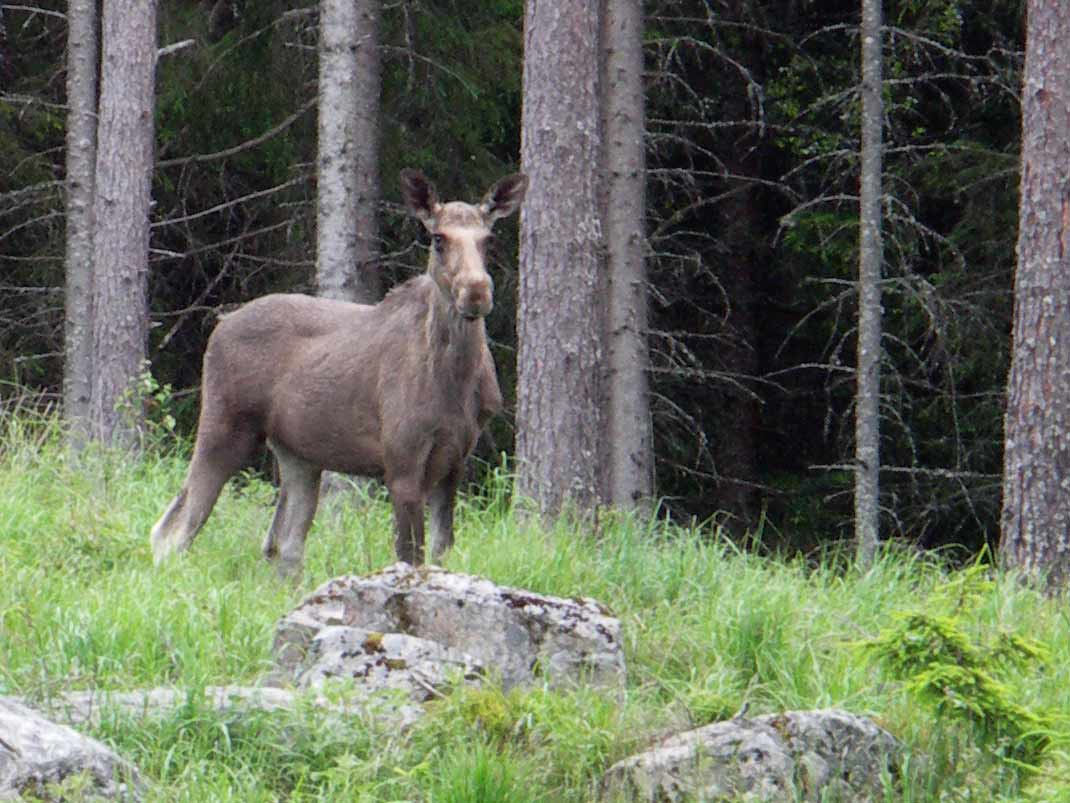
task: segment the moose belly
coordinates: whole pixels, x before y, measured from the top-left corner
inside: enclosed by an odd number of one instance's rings
[[[378,430],[372,427],[362,428],[354,425],[351,417],[334,415],[319,410],[319,414],[300,414],[284,413],[273,418],[268,437],[303,459],[326,470],[371,477],[381,477],[384,472],[384,459],[382,445]]]

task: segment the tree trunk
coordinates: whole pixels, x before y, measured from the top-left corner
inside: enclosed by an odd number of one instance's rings
[[[717,264],[717,277],[725,298],[724,330],[717,354],[720,370],[733,379],[719,382],[708,390],[710,403],[716,405],[718,426],[711,446],[717,477],[708,490],[715,509],[726,515],[724,527],[740,539],[755,527],[759,516],[757,438],[760,419],[760,401],[749,385],[760,373],[756,308],[759,291],[756,274],[769,260],[761,260],[766,243],[755,235],[762,230],[756,194],[751,187],[737,185],[719,210],[726,250]],[[730,159],[725,162],[730,174],[744,176],[747,169],[740,160]],[[742,114],[731,119],[743,119]]]
[[[881,230],[882,182],[882,123],[883,119],[882,82],[882,17],[881,0],[862,0],[862,118],[860,216],[859,320],[856,375],[857,383],[855,421],[855,532],[859,564],[867,567],[873,562],[879,542],[880,398],[882,240]]]
[[[717,351],[717,365],[727,378],[708,388],[709,403],[716,411],[717,426],[710,444],[717,479],[709,484],[708,494],[714,508],[725,515],[723,526],[739,539],[758,526],[759,506],[758,435],[761,415],[759,398],[752,385],[760,375],[758,301],[760,292],[759,279],[771,262],[768,234],[755,179],[762,176],[764,126],[760,125],[753,92],[729,92],[720,104],[724,122],[751,121],[744,133],[735,133],[722,165],[730,178],[718,207],[719,252],[715,258],[717,280],[724,298],[723,330]],[[723,6],[728,19],[740,25],[741,51],[739,70],[759,85],[763,84],[768,47],[764,40],[764,25],[754,23],[748,13],[749,0],[736,0]]]
[[[375,221],[378,188],[377,163],[377,117],[380,77],[377,43],[377,3],[372,0],[322,0],[320,9],[317,225],[317,285],[320,296],[351,301],[373,301],[378,292],[363,281],[369,266],[376,259],[377,232]]]
[[[93,204],[97,125],[98,25],[96,0],[70,0],[67,11],[68,34],[67,73],[66,202],[65,302],[65,323],[63,409],[68,444],[75,449],[83,446],[89,436],[89,414],[91,394],[93,349],[92,309],[93,241]]]
[[[378,271],[379,248],[378,209],[380,186],[378,166],[381,71],[378,44],[380,0],[322,0],[320,9],[317,224],[317,287],[320,296],[361,303],[375,303],[382,294]],[[323,487],[327,493],[350,487],[350,483],[333,472],[323,472]]]
[[[1070,19],[1061,0],[1030,0],[1028,8],[1025,74],[1022,98],[1022,163],[1012,356],[1009,378],[1005,431],[1001,556],[1003,564],[1037,580],[1045,580],[1052,590],[1065,588],[1070,577],[1070,497],[1066,489],[1070,450],[1070,278],[1070,54],[1065,44],[1070,36]]]
[[[355,180],[355,225],[356,231],[355,264],[357,290],[355,294],[358,301],[372,304],[382,296],[381,278],[379,273],[380,239],[378,219],[381,185],[379,166],[381,115],[380,109],[382,78],[379,44],[381,8],[380,0],[356,0],[357,14],[356,71],[353,81],[356,93],[354,126]]]
[[[564,0],[554,3],[530,0],[526,3],[521,162],[532,183],[521,216],[519,308],[518,312],[517,493],[535,500],[541,512],[554,516],[569,502],[582,511],[596,507],[603,495],[601,336],[605,324],[602,237],[599,209],[599,176],[602,154],[601,118],[599,104],[600,4],[581,0]]]
[[[647,288],[645,262],[645,113],[642,52],[643,20],[642,5],[634,0],[605,0],[605,18],[603,26],[604,74],[602,78],[604,121],[604,226],[609,284],[607,312],[607,405],[608,499],[615,507],[648,510],[653,490],[653,454],[647,366],[649,361],[647,338]]]
[[[156,54],[156,0],[105,0],[103,7],[102,40],[102,71],[94,202],[93,317],[94,375],[91,414],[92,437],[108,445],[135,446],[141,415],[134,383],[145,367],[147,332],[147,282],[150,208],[154,149],[154,85]]]

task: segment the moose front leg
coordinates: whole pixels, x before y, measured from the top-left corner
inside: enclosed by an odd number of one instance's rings
[[[424,562],[424,496],[418,484],[403,480],[390,483],[389,488],[393,506],[395,525],[395,552],[398,559],[416,567]]]
[[[430,510],[431,526],[431,562],[437,565],[453,545],[454,538],[454,510],[456,495],[460,478],[460,471],[455,474],[449,476],[437,487],[430,493],[428,501]]]

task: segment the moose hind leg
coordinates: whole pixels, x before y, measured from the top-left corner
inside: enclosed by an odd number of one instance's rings
[[[226,481],[248,458],[258,442],[254,433],[235,432],[224,438],[208,432],[199,437],[184,485],[151,531],[151,543],[157,565],[170,554],[188,549],[208,518]]]
[[[271,446],[277,460],[280,484],[279,497],[274,517],[263,545],[263,552],[266,558],[277,562],[278,573],[285,577],[297,577],[301,571],[306,538],[317,509],[322,469],[297,456],[274,442]]]

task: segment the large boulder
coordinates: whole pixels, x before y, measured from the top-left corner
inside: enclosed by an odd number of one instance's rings
[[[883,800],[882,776],[896,777],[901,747],[894,737],[869,720],[838,710],[790,712],[747,719],[740,717],[672,736],[651,750],[618,762],[606,772],[602,784],[604,801],[652,801],[729,800],[747,803],[762,801],[850,801],[854,803]]]
[[[504,688],[544,681],[554,686],[582,683],[619,688],[624,683],[625,671],[619,622],[591,599],[562,599],[495,585],[488,580],[434,568],[398,563],[366,577],[345,576],[326,582],[277,625],[273,651],[283,679],[308,684],[330,677],[346,676],[366,680],[389,677],[388,687],[435,687],[448,678],[473,680],[485,671],[497,675]],[[398,674],[414,666],[418,669],[415,680],[399,680]]]
[[[140,800],[142,785],[136,769],[103,744],[80,734],[66,726],[54,723],[32,709],[13,699],[0,697],[0,800],[18,800],[27,794],[47,800],[52,798],[48,787],[74,781],[71,776],[83,776],[93,797],[122,800]]]

